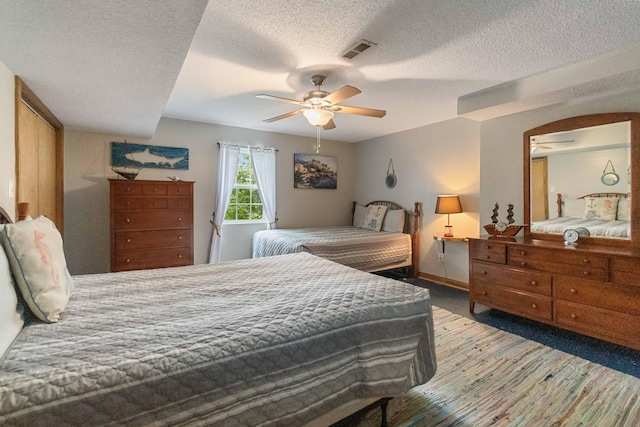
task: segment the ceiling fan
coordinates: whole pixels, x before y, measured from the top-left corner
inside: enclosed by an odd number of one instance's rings
[[[311,126],[321,127],[325,130],[333,129],[336,127],[333,121],[334,113],[340,113],[353,114],[381,118],[386,115],[386,111],[374,109],[336,105],[341,102],[360,93],[360,90],[352,86],[346,85],[331,93],[321,90],[320,87],[324,84],[326,77],[322,75],[313,75],[310,80],[316,87],[316,89],[305,93],[302,101],[285,98],[264,94],[259,94],[255,97],[269,99],[298,105],[302,107],[301,109],[288,113],[267,119],[262,121],[269,123],[299,114],[303,114]]]
[[[540,148],[543,149],[552,149],[552,147],[549,147],[545,145],[540,145],[543,144],[566,143],[575,142],[575,140],[571,140],[549,141],[536,141],[535,137],[531,137],[530,145],[531,151],[532,154],[536,149]]]

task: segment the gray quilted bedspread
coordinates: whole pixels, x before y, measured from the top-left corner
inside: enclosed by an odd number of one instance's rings
[[[304,253],[210,265],[80,276],[75,277],[76,290],[59,324],[32,323],[24,329],[0,364],[0,425],[51,426],[138,425],[299,426],[352,399],[373,396],[395,396],[430,379],[436,371],[432,316],[428,291],[401,282],[365,273]]]
[[[410,234],[401,233],[379,232],[352,226],[337,227],[265,230],[254,233],[253,240],[253,258],[300,252],[305,251],[324,258],[364,271],[375,271],[382,270],[400,263],[411,264],[412,247]]]

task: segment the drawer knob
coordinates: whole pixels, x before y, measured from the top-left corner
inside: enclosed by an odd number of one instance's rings
[[[181,240],[184,238],[181,236],[179,236],[178,239]]]
[[[587,264],[591,261],[588,259],[584,259],[583,262],[585,264]]]
[[[182,206],[182,202],[180,200],[178,203],[178,206]]]
[[[126,242],[129,243],[131,242],[131,239],[127,239]]]
[[[153,191],[156,192],[157,192],[157,188],[154,188]]]
[[[486,255],[485,259],[486,258],[487,259],[491,259],[491,256],[490,255]]]
[[[182,221],[182,217],[178,217],[178,221]]]
[[[181,253],[180,255],[179,253],[178,258],[180,258],[181,260],[182,256]]]
[[[572,294],[576,294],[577,292],[578,291],[574,288],[571,288],[570,291]]]
[[[525,251],[521,251],[520,254],[521,255],[523,256],[527,254],[526,253]]]
[[[128,201],[126,203],[127,206],[130,206],[131,203]]]
[[[590,275],[590,272],[589,271],[585,271],[582,273],[586,276]]]
[[[490,249],[491,248],[490,245],[485,245],[484,249],[485,248],[486,249]]]
[[[520,264],[522,265],[520,266],[525,266],[528,264],[524,261],[523,260]]]
[[[483,291],[482,294],[482,295],[486,296],[487,295],[487,291]]]
[[[130,263],[131,261],[128,257],[126,260],[126,263]]]
[[[574,313],[572,313],[571,316],[572,319],[577,319],[577,315]]]
[[[532,308],[535,309],[539,308],[538,307],[538,305],[534,303],[533,305],[532,303]]]
[[[531,285],[533,286],[537,286],[537,282],[534,280],[535,281],[531,281]]]
[[[126,190],[127,192],[131,191],[131,187],[127,187]]]
[[[127,223],[130,223],[131,221],[128,217],[126,220]]]

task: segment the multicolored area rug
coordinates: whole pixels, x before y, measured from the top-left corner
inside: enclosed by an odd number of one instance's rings
[[[582,359],[523,338],[434,307],[434,318],[438,367],[436,375],[426,384],[415,388],[403,396],[392,400],[389,404],[388,416],[389,426],[395,427],[460,426],[467,427],[488,426],[531,427],[581,426],[600,427],[624,426],[633,427],[640,426],[640,379]],[[380,426],[379,410],[371,412],[358,426]]]

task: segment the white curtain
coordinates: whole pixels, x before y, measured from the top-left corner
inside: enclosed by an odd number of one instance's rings
[[[276,176],[275,153],[275,149],[269,148],[251,147],[251,154],[252,164],[260,197],[263,207],[263,215],[268,221],[267,229],[275,229],[277,220],[276,213]]]
[[[240,148],[238,145],[221,142],[218,160],[216,202],[213,216],[214,230],[211,245],[209,263],[219,263],[221,256],[221,228],[225,214],[228,208],[236,177]]]

